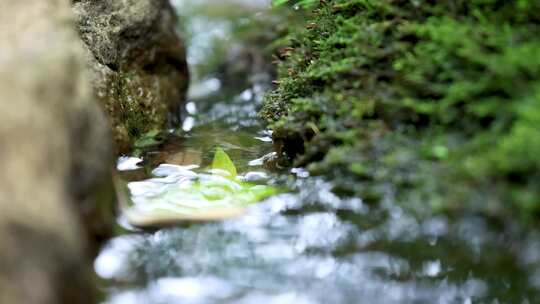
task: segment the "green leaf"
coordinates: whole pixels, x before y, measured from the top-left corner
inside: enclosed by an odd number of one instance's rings
[[[286,0],[273,0],[272,2],[275,7],[283,6],[284,5],[288,3],[297,4],[304,8],[307,8],[314,7],[318,0],[300,0],[296,1]]]
[[[161,143],[163,141],[158,137],[162,134],[159,130],[153,129],[144,134],[137,139],[134,144],[135,148],[146,148],[154,146]]]
[[[275,6],[279,6],[283,5],[289,1],[290,0],[274,0],[273,3]]]
[[[218,147],[216,150],[213,161],[211,167],[212,169],[216,170],[221,170],[225,171],[229,173],[229,178],[235,178],[237,175],[237,170],[234,164],[230,158],[224,151],[223,149]]]
[[[194,172],[183,169],[170,173],[178,178],[178,174],[185,174],[188,179],[180,178],[177,183],[172,184],[168,181],[157,178],[141,181],[132,182],[127,185],[131,193],[127,198],[123,191],[119,191],[120,202],[125,201],[122,205],[122,212],[131,225],[141,228],[166,226],[186,222],[194,222],[224,220],[242,215],[248,205],[256,203],[280,192],[277,188],[267,185],[257,185],[223,177],[217,174],[200,173],[193,176]]]

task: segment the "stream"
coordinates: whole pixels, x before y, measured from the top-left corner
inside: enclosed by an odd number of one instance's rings
[[[473,214],[456,217],[437,215],[419,218],[394,202],[392,188],[385,189],[387,194],[380,205],[368,205],[359,198],[341,198],[332,193],[333,181],[311,176],[302,168],[277,168],[262,161],[272,157],[271,134],[256,116],[264,94],[271,86],[271,76],[263,73],[246,75],[244,81],[226,83],[214,75],[198,74],[196,69],[181,129],[171,130],[171,135],[159,149],[146,154],[142,165],[137,165],[132,158],[124,157],[119,160],[122,178],[130,182],[147,180],[151,170],[162,164],[208,166],[217,147],[221,147],[233,160],[240,174],[254,177],[260,183],[276,185],[288,190],[249,207],[244,216],[224,221],[182,225],[145,232],[130,228],[120,217],[118,235],[105,246],[95,262],[95,270],[104,281],[103,288],[107,295],[106,303],[116,304],[215,303],[274,303],[278,304],[344,303],[540,303],[540,233],[536,230],[525,230],[514,224],[503,223]],[[195,66],[206,59],[204,55],[216,38],[226,36],[231,28],[225,20],[214,21],[203,15],[193,15],[188,19],[194,44],[190,44],[190,65]],[[184,8],[188,2],[195,7],[209,1],[175,1],[176,6]],[[265,1],[243,1],[258,10],[266,9]]]

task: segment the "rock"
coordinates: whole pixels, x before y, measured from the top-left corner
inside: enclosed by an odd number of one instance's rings
[[[111,232],[112,202],[109,195],[112,148],[106,119],[94,98],[86,70],[84,49],[76,32],[69,0],[1,0],[0,6],[0,152],[0,303],[96,303],[89,250],[98,248],[95,241],[105,237]]]
[[[88,49],[88,62],[93,75],[92,80],[97,95],[105,106],[111,120],[114,136],[119,152],[128,152],[137,138],[151,130],[161,130],[169,124],[177,122],[180,107],[184,101],[188,83],[188,76],[184,45],[177,34],[178,21],[174,11],[167,0],[124,0],[104,1],[83,0],[75,2],[73,7],[78,23],[78,30]]]

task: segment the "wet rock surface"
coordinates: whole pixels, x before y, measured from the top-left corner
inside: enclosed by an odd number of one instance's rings
[[[92,75],[92,81],[97,95],[105,106],[110,117],[114,133],[114,137],[120,152],[128,151],[136,139],[150,130],[161,130],[169,123],[178,123],[179,108],[183,102],[188,82],[188,76],[184,46],[176,32],[178,24],[177,17],[167,0],[154,1],[150,0],[137,1],[133,0],[101,1],[87,1],[75,1],[73,9],[77,18],[79,32],[88,49],[88,60]]]
[[[68,0],[32,1],[5,0],[0,3],[0,101],[0,227],[0,303],[94,303],[96,299],[90,263],[89,249],[97,249],[96,241],[103,239],[111,233],[112,201],[106,185],[110,185],[110,165],[112,149],[105,116],[93,97],[85,66],[83,46],[76,33],[70,4]]]

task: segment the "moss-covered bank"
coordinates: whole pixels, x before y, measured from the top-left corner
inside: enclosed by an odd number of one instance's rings
[[[540,208],[540,2],[534,0],[504,1],[489,0],[459,1],[333,0],[320,2],[303,28],[294,30],[289,36],[290,46],[280,51],[278,88],[268,94],[261,115],[273,126],[275,140],[300,165],[308,165],[313,173],[324,173],[337,180],[340,190],[359,195],[368,201],[378,201],[390,185],[395,189],[398,199],[420,209],[427,204],[439,209],[449,210],[466,208],[494,214],[509,210],[520,210],[521,215],[539,214]]]

